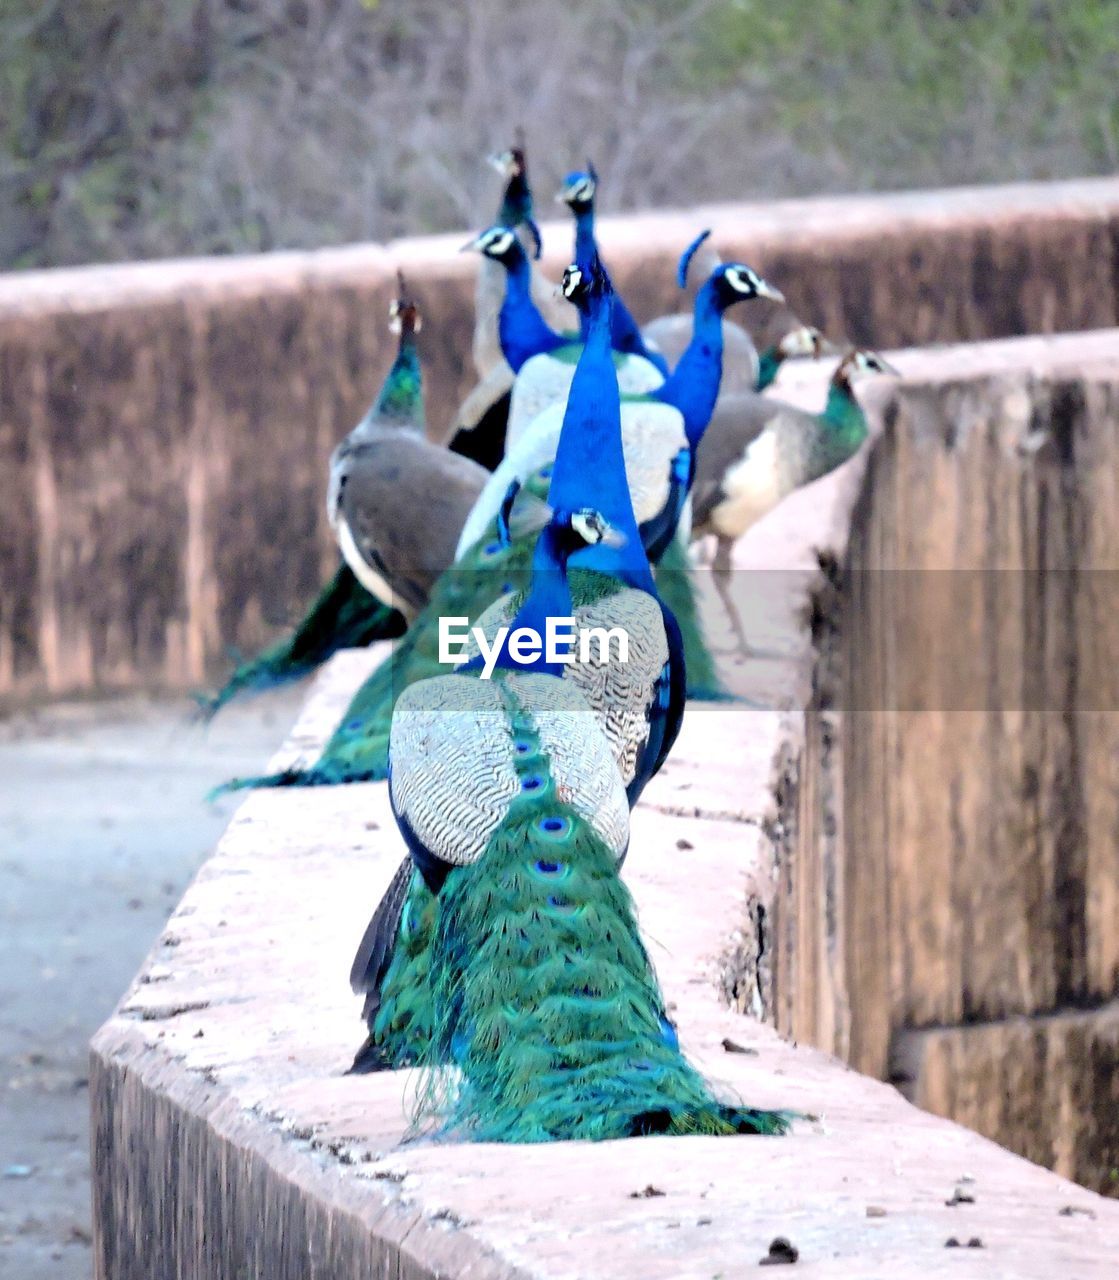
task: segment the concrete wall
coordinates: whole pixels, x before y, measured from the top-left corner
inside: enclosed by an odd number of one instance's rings
[[[801,748],[785,760],[780,801],[782,842],[773,1005],[779,1027],[838,1053],[860,1070],[895,1081],[911,1098],[1098,1189],[1115,1191],[1119,1148],[1119,1049],[1119,784],[1119,332],[916,357],[905,365],[906,381],[875,404],[881,430],[868,453],[853,505],[849,539],[818,592],[815,616],[816,672]]]
[[[187,688],[220,670],[229,645],[253,649],[301,610],[334,560],[321,506],[325,456],[367,403],[391,357],[384,322],[395,264],[404,264],[428,315],[423,336],[429,415],[434,431],[443,429],[472,376],[468,361],[475,263],[456,254],[461,236],[317,253],[14,274],[0,280],[0,699],[147,685]],[[710,224],[723,256],[741,255],[782,286],[794,306],[833,335],[888,347],[1099,327],[1119,320],[1119,181],[1097,181],[711,208],[606,221],[601,237],[617,281],[640,318],[679,307],[671,266],[697,228]],[[547,268],[558,272],[571,249],[568,226],[546,226]]]

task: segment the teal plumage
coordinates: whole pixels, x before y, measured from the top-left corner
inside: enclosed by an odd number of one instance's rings
[[[717,541],[712,574],[743,657],[752,653],[732,590],[732,549],[738,537],[791,494],[851,459],[868,435],[868,423],[851,386],[853,376],[894,372],[881,357],[869,351],[852,351],[836,366],[823,412],[815,414],[762,395],[748,394],[731,397],[719,404],[698,451],[693,497],[693,533],[697,536],[712,534]]]
[[[434,940],[429,977],[432,1037],[417,1059],[430,1069],[416,1118],[433,1121],[444,1136],[503,1142],[610,1139],[657,1133],[690,1134],[781,1133],[790,1118],[718,1098],[681,1053],[652,967],[639,935],[632,900],[617,872],[618,852],[577,803],[560,798],[582,784],[587,767],[611,771],[609,762],[592,763],[593,717],[578,723],[584,762],[573,777],[548,747],[555,693],[545,686],[531,708],[525,693],[532,684],[564,687],[549,676],[508,674],[487,688],[478,680],[467,687],[489,702],[502,698],[505,714],[487,719],[476,740],[461,742],[464,757],[502,744],[516,783],[501,820],[476,859],[448,870],[435,902]],[[406,717],[413,701],[430,706],[430,686],[410,688],[398,711]],[[446,677],[435,684],[467,683],[462,677]]]
[[[376,641],[396,638],[404,632],[406,623],[401,614],[378,601],[358,582],[349,568],[342,562],[335,574],[322,590],[294,631],[252,659],[240,664],[219,691],[212,695],[199,694],[197,699],[205,717],[211,717],[234,698],[281,686],[309,675],[340,649],[366,646]]]

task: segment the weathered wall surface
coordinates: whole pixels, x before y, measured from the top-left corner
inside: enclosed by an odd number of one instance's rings
[[[321,506],[325,458],[380,382],[391,353],[384,325],[395,265],[405,266],[428,315],[423,340],[429,420],[441,431],[472,378],[469,362],[474,262],[456,253],[460,236],[318,253],[17,274],[0,279],[0,698],[149,684],[185,687],[219,669],[229,645],[254,648],[303,608],[334,559]],[[723,256],[741,255],[783,286],[793,306],[832,334],[886,347],[1108,326],[1119,320],[1119,181],[1097,181],[711,208],[606,221],[601,239],[618,283],[641,318],[680,307],[671,266],[699,226],[711,225]],[[557,273],[570,251],[570,229],[558,223],[545,228],[548,269]]]
[[[1119,333],[911,358],[904,383],[876,404],[882,428],[868,454],[845,548],[817,600],[817,675],[802,746],[784,762],[774,1008],[779,1026],[843,1055],[858,1069],[895,1080],[909,1096],[1091,1186],[1114,1190],[1119,1154],[1119,1057],[1114,1002],[1119,995],[1119,502]]]

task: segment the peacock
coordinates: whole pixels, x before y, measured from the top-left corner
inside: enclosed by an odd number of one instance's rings
[[[690,487],[694,453],[709,420],[719,392],[723,359],[723,315],[733,304],[755,298],[782,300],[782,295],[745,264],[731,262],[717,265],[696,295],[692,339],[671,377],[651,392],[622,396],[622,437],[631,494],[646,551],[653,563],[664,565],[657,582],[680,621],[688,663],[690,696],[704,698],[722,695],[712,658],[707,650],[693,593],[686,550],[687,528],[677,544],[676,535]],[[494,517],[509,485],[548,465],[556,453],[563,420],[563,405],[553,405],[539,414],[514,443],[489,480],[462,529],[457,556],[467,555]],[[692,257],[709,233],[704,232],[684,252],[677,272],[682,285]]]
[[[235,696],[283,684],[308,674],[339,650],[398,637],[424,601],[432,580],[451,560],[460,527],[489,474],[478,465],[452,455],[425,439],[421,368],[415,339],[421,323],[418,310],[398,273],[398,295],[390,305],[390,331],[399,334],[397,354],[378,395],[365,416],[333,452],[329,469],[327,513],[342,553],[342,563],[292,634],[250,661],[240,665],[217,694],[199,699],[205,713],[212,715]],[[424,522],[417,521],[417,492],[423,495]]]
[[[503,355],[516,375],[511,397],[505,449],[509,449],[524,428],[543,408],[566,400],[582,345],[581,334],[560,332],[550,328],[531,297],[530,263],[521,243],[509,228],[493,225],[463,247],[502,264],[507,276],[506,292],[499,315],[498,325]],[[614,356],[617,375],[624,391],[646,391],[662,383],[663,373],[643,357],[616,352]]]
[[[723,374],[719,394],[724,397],[748,391],[763,391],[773,383],[781,366],[787,359],[814,358],[838,352],[816,327],[804,324],[783,302],[751,316],[750,333],[725,317],[723,321]],[[681,312],[659,317],[644,326],[643,335],[666,359],[674,369],[693,337],[693,315]],[[722,259],[708,248],[708,272],[717,269]],[[686,271],[680,286],[686,285]]]
[[[256,786],[323,785],[382,779],[386,776],[389,732],[394,704],[403,688],[446,670],[440,660],[441,618],[462,616],[474,624],[498,598],[509,598],[530,585],[535,529],[515,534],[500,510],[473,548],[439,579],[427,606],[390,655],[358,691],[317,762],[309,768],[232,781],[219,790]],[[684,698],[683,649],[679,629],[670,610],[662,608],[639,534],[634,536],[621,556],[599,548],[596,553],[597,575],[579,575],[579,606],[592,611],[602,608],[602,596],[632,587],[644,612],[640,634],[653,635],[658,617],[668,639],[668,661],[656,660],[648,686],[649,696],[662,700],[649,708],[650,740],[655,746],[642,751],[634,778],[626,780],[636,797],[663,757],[655,743],[669,740],[682,714]],[[551,464],[524,479],[524,499],[542,499],[549,489]],[[587,305],[588,275],[577,269],[568,269],[564,286],[568,296]],[[626,513],[633,520],[633,504],[626,488]],[[569,400],[568,413],[587,411]],[[639,664],[631,664],[631,674],[643,669]],[[624,459],[619,472],[625,476]]]
[[[468,456],[491,469],[502,456],[513,373],[502,353],[497,323],[506,288],[506,271],[497,261],[483,257],[475,285],[475,324],[472,342],[473,359],[479,380],[455,413],[451,427],[451,450]],[[514,146],[489,158],[490,163],[506,181],[496,223],[516,230],[523,245],[538,259],[542,243],[539,229],[535,221],[533,196],[529,182],[523,132],[518,128]],[[534,304],[551,326],[561,331],[575,327],[578,318],[533,262],[530,266],[530,291]]]
[[[599,180],[593,165],[588,162],[587,170],[573,172],[567,175],[556,198],[571,209],[575,223],[575,262],[588,262],[594,259],[601,260],[595,234],[595,201]],[[641,330],[619,296],[615,294],[611,341],[615,350],[641,357],[653,363],[663,376],[667,377],[670,368],[660,352],[647,346]],[[586,332],[585,319],[581,331]]]
[[[373,1002],[373,1034],[354,1067],[369,1070],[379,1030],[379,1051],[430,1068],[421,1109],[440,1123],[442,1135],[510,1142],[613,1138],[658,1133],[781,1133],[790,1117],[718,1099],[681,1053],[618,869],[629,845],[628,803],[600,715],[556,661],[540,650],[526,660],[511,641],[502,644],[492,681],[482,678],[477,658],[453,674],[413,684],[400,698],[392,721],[390,798],[415,870],[404,864],[360,948],[354,974],[365,974],[375,960],[384,987]],[[608,355],[609,285],[598,275],[596,306],[548,496],[553,508],[534,549],[531,586],[512,618],[517,627],[540,637],[550,619],[567,619],[575,608],[567,562],[586,550],[624,556],[637,532],[624,478],[617,386]],[[588,498],[621,521],[617,527]]]
[[[850,350],[839,363],[831,379],[824,410],[814,414],[765,396],[744,394],[719,401],[697,453],[693,492],[692,531],[695,538],[713,533],[717,544],[712,566],[715,582],[736,638],[739,654],[749,656],[752,651],[730,590],[733,544],[754,524],[791,493],[830,472],[852,457],[867,437],[869,424],[853,390],[852,380],[863,374],[893,374],[897,372],[878,354],[865,350]]]

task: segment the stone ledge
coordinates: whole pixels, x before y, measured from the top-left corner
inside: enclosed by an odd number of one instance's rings
[[[635,814],[628,873],[650,946],[688,1051],[703,1069],[756,1105],[790,1107],[819,1116],[786,1139],[665,1139],[527,1147],[402,1145],[411,1072],[356,1078],[343,1075],[360,1037],[359,1004],[344,983],[353,949],[402,852],[383,784],[250,796],[178,909],[133,987],[94,1040],[90,1088],[94,1118],[95,1252],[100,1280],[183,1275],[215,1280],[236,1276],[299,1277],[632,1277],[636,1280],[707,1280],[755,1266],[777,1234],[793,1240],[808,1275],[894,1280],[952,1271],[962,1277],[1103,1277],[1113,1275],[1119,1204],[1104,1200],[906,1103],[895,1091],[724,1007],[717,996],[728,947],[757,944],[740,931],[743,898],[771,895],[772,852],[760,827],[770,811],[770,763],[788,723],[782,713],[726,710],[690,714],[672,765],[681,774],[711,755],[743,760],[732,821],[670,816],[662,810],[674,780],[659,779]],[[341,654],[322,675],[288,751],[313,751],[377,654]],[[982,1238],[984,1249],[945,1251],[947,1238]],[[964,1177],[975,1203],[946,1204]]]

